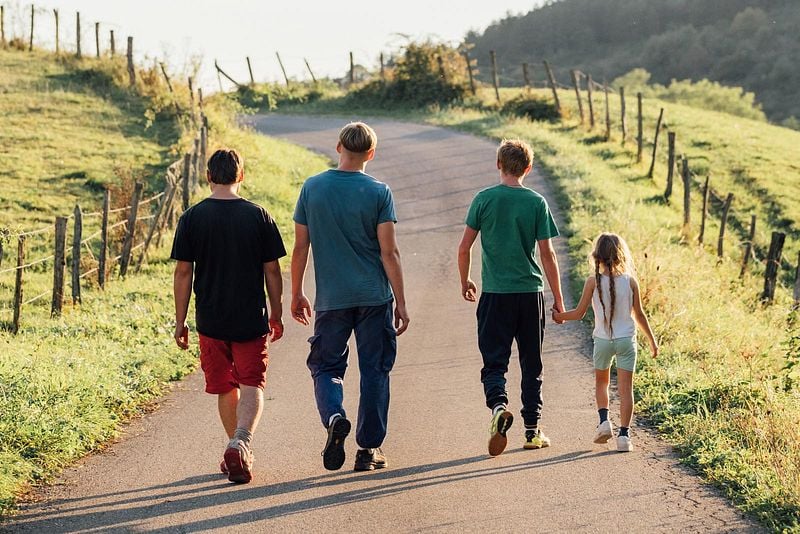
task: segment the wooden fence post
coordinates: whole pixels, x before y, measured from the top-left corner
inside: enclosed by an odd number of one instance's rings
[[[30,33],[29,48],[29,52],[33,51],[34,28],[35,7],[32,3],[31,7],[30,24]]]
[[[241,84],[239,83],[230,76],[224,71],[220,68],[216,60],[215,61],[214,66],[217,71],[218,77],[219,78],[220,73],[224,76],[235,85],[237,86],[237,88],[241,86]],[[222,87],[221,80],[220,81],[220,89],[222,92]]]
[[[253,85],[255,84],[252,68],[251,63],[249,56],[246,56],[246,60],[250,79],[250,84]]]
[[[658,139],[660,131],[664,113],[664,108],[661,108],[657,122],[654,138],[651,163],[647,176],[652,179],[656,160],[658,143]]]
[[[5,11],[5,7],[2,5],[0,5],[0,45],[4,50],[7,45],[6,41],[5,32],[5,25],[4,21]]]
[[[82,58],[81,49],[81,31],[80,16],[80,12],[76,12],[76,58]]]
[[[641,92],[637,92],[637,163],[641,163],[643,154],[643,96]]]
[[[127,42],[127,68],[129,76],[129,83],[131,87],[135,86],[136,80],[135,75],[135,71],[133,59],[133,37],[128,35]]]
[[[701,219],[700,232],[698,238],[698,244],[701,245],[703,244],[706,221],[708,213],[708,203],[710,192],[709,184],[710,178],[708,175],[705,180],[703,191],[703,199],[702,206]],[[727,214],[724,217],[725,220],[727,218]]]
[[[307,58],[304,58],[304,62],[311,77],[312,81],[313,84],[317,84],[317,80],[315,76]],[[383,63],[383,55],[381,52],[381,79],[385,80],[383,68],[384,70]]]
[[[74,224],[72,250],[71,267],[71,284],[73,305],[81,302],[81,291],[80,282],[82,238],[82,212],[80,206],[76,205],[74,209]]]
[[[198,107],[202,117],[203,114],[204,106],[203,96],[203,92],[201,87],[198,87],[197,91],[198,99]]]
[[[190,176],[191,154],[184,154],[182,178],[183,194],[183,209],[184,211],[189,208],[191,196],[190,180]]]
[[[58,9],[54,9],[55,33],[55,51],[57,55],[60,53],[60,48],[59,25],[59,14]]]
[[[193,144],[193,149],[191,155],[191,161],[192,191],[194,192],[199,186],[199,155],[200,141],[199,137],[195,137]]]
[[[572,82],[575,90],[580,119],[582,126],[585,122],[584,111],[581,95],[580,88],[580,82],[579,75],[577,70],[573,69],[571,73]]]
[[[625,88],[621,86],[619,90],[620,100],[620,104],[621,108],[620,112],[621,118],[621,122],[622,144],[624,145],[627,139],[627,126],[626,109]]]
[[[684,155],[682,168],[683,190],[683,198],[684,218],[683,216],[684,225],[687,229],[690,222],[690,207],[691,177],[688,159]]]
[[[501,101],[499,90],[499,81],[497,65],[496,58],[496,53],[494,50],[490,50],[490,58],[492,73],[492,80],[496,96],[497,103],[500,103]]]
[[[382,82],[386,82],[385,69],[385,63],[384,54],[382,51],[379,56],[380,66],[380,77]],[[311,73],[313,79],[316,84],[316,80],[314,77],[313,73]],[[306,61],[308,67],[310,72],[311,72],[310,66],[308,66],[308,62]]]
[[[57,317],[61,315],[63,301],[64,283],[65,263],[66,233],[67,217],[56,217],[55,225],[54,270],[51,311],[51,317]]]
[[[675,132],[668,132],[668,168],[665,193],[664,194],[665,199],[668,201],[672,193],[675,164],[675,144],[676,136]]]
[[[527,62],[523,62],[522,65],[523,80],[524,82],[526,91],[531,91],[531,82],[530,78],[529,65]]]
[[[25,236],[18,236],[17,259],[17,268],[15,272],[15,289],[14,294],[12,331],[15,335],[19,329],[20,318],[23,295],[23,268],[25,256]]]
[[[105,288],[107,254],[108,248],[108,235],[109,215],[111,200],[111,194],[109,190],[105,188],[103,202],[101,234],[101,248],[98,260],[98,284],[101,289]]]
[[[174,208],[173,202],[178,188],[178,183],[168,174],[167,178],[170,185],[172,186],[169,193],[161,223],[158,229],[158,235],[156,243],[156,247],[160,246],[162,234],[163,231],[169,222]]]
[[[800,306],[800,251],[798,254],[798,261],[795,273],[795,279],[793,293],[793,309],[798,309]]]
[[[586,74],[587,84],[587,92],[589,112],[590,124],[590,129],[593,129],[595,125],[595,117],[593,103],[593,82],[592,77],[589,73],[587,76]]]
[[[139,272],[144,261],[146,260],[148,249],[156,230],[159,226],[159,222],[161,218],[167,203],[170,198],[171,189],[173,188],[172,181],[168,182],[160,203],[159,203],[145,239],[143,249],[136,266],[135,272]]]
[[[188,85],[190,100],[190,113],[193,125],[197,126],[197,112],[195,106],[195,100],[193,84],[193,80],[192,76],[188,76]]]
[[[2,267],[4,252],[4,248],[2,239],[0,239],[0,267]]]
[[[471,59],[467,50],[464,50],[464,55],[466,63],[469,80],[471,91],[474,97],[476,94],[476,88],[472,66]]]
[[[755,236],[756,226],[756,215],[752,213],[751,218],[750,230],[749,234],[748,239],[745,244],[745,249],[742,261],[742,264],[740,272],[740,278],[744,276],[753,249]]]
[[[764,289],[762,296],[762,300],[766,303],[770,303],[774,300],[774,296],[777,282],[777,277],[780,269],[782,252],[785,240],[785,234],[780,232],[772,232],[772,236],[767,259]]]
[[[208,139],[208,130],[205,125],[200,128],[200,151],[199,170],[200,174],[199,178],[202,182],[206,180],[207,155]]]
[[[131,254],[136,231],[136,224],[139,204],[143,187],[142,182],[136,182],[132,197],[130,210],[127,227],[127,231],[122,250],[120,261],[120,277],[126,276],[128,267],[130,262]]]
[[[609,97],[609,93],[608,86],[605,80],[604,81],[603,86],[605,102],[605,114],[606,132],[605,137],[606,141],[610,140],[611,134],[611,121],[610,114]]]
[[[724,251],[724,241],[725,229],[727,224],[730,207],[734,196],[733,193],[729,193],[726,198],[724,203],[722,216],[720,226],[720,230],[718,242],[717,251],[718,258],[722,258]]]
[[[352,86],[355,82],[355,66],[353,53],[351,50],[349,53],[349,66],[350,64],[349,73],[349,82]]]
[[[543,63],[548,77],[549,83],[551,87],[556,107],[556,110],[560,115],[561,111],[561,107],[560,102],[557,91],[557,86],[556,81],[551,68],[547,60],[544,60]]]
[[[95,25],[95,29],[96,51],[96,56],[98,59],[101,57],[100,40],[100,23],[96,21]]]
[[[114,30],[110,30],[110,54],[112,58],[115,57],[116,52],[115,39],[115,34]]]

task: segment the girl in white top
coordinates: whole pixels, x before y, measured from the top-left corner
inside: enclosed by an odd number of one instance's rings
[[[600,421],[594,437],[594,443],[607,443],[613,436],[613,426],[608,417],[610,368],[612,360],[616,359],[618,392],[620,399],[620,425],[617,441],[617,450],[625,452],[633,450],[629,432],[634,402],[632,384],[637,355],[636,326],[642,329],[647,337],[653,357],[658,355],[658,345],[643,309],[631,254],[626,243],[619,235],[604,232],[596,239],[591,257],[594,275],[587,278],[580,301],[575,309],[564,312],[553,311],[553,320],[560,323],[565,321],[582,319],[591,303],[595,317],[593,358],[596,382],[596,400]]]

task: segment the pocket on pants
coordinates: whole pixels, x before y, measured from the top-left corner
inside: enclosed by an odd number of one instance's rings
[[[392,370],[396,359],[397,349],[396,331],[392,326],[388,326],[384,330],[383,352],[381,362],[381,367],[384,372],[388,372]]]

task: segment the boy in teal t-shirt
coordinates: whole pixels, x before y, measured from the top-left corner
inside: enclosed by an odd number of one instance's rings
[[[482,291],[478,305],[478,342],[483,361],[481,376],[487,405],[492,411],[488,454],[495,456],[503,452],[507,443],[506,434],[513,421],[513,415],[507,410],[508,400],[505,375],[508,369],[512,343],[516,339],[522,375],[522,415],[525,425],[525,449],[536,449],[549,446],[550,441],[539,428],[542,406],[542,366],[541,350],[545,325],[545,310],[542,273],[543,269],[554,296],[554,310],[564,310],[557,259],[550,240],[559,234],[545,199],[538,193],[523,186],[522,182],[532,168],[533,154],[529,144],[518,140],[504,140],[497,151],[497,166],[500,172],[500,183],[479,192],[472,201],[466,219],[466,226],[460,246],[458,259],[463,299],[475,303],[477,289],[470,277],[472,246],[480,232],[482,252]],[[541,267],[534,255],[539,244]]]

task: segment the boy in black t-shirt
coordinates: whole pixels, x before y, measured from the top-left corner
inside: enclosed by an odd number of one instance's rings
[[[189,335],[186,321],[193,280],[196,299],[196,323],[199,336],[201,366],[206,378],[206,392],[218,395],[218,406],[221,420],[229,439],[220,468],[232,482],[247,483],[252,479],[252,456],[250,444],[262,411],[268,357],[267,350],[268,341],[277,341],[282,335],[282,278],[278,259],[287,255],[279,232],[273,219],[265,209],[240,197],[237,192],[244,178],[242,158],[233,150],[217,150],[208,161],[207,178],[212,192],[209,197],[184,212],[178,223],[171,256],[177,262],[174,278],[176,317],[175,340],[180,348],[188,349]],[[265,278],[269,300],[269,314],[264,289]]]

